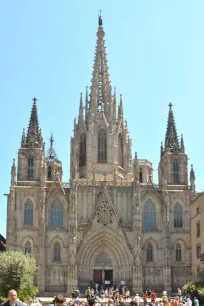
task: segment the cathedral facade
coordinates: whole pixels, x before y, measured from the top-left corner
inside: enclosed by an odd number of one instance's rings
[[[73,287],[85,288],[97,284],[107,286],[124,284],[134,292],[140,293],[145,289],[152,289],[158,291],[165,289],[170,292],[181,286],[192,278],[191,271],[191,249],[190,204],[195,195],[195,175],[192,167],[190,173],[190,187],[188,183],[188,160],[185,152],[183,136],[179,142],[174,119],[172,105],[170,104],[164,145],[160,149],[160,160],[158,170],[158,184],[154,184],[152,163],[145,159],[138,159],[136,152],[132,158],[132,142],[128,134],[128,126],[123,117],[123,103],[121,94],[119,104],[116,100],[116,90],[112,91],[108,70],[102,21],[100,15],[98,29],[93,71],[90,92],[87,88],[84,102],[81,94],[79,109],[78,120],[74,120],[74,134],[71,139],[70,160],[70,179],[67,183],[62,181],[62,163],[57,157],[53,145],[53,136],[50,140],[50,147],[47,154],[39,126],[36,99],[34,97],[27,134],[23,129],[21,145],[19,150],[17,168],[14,160],[11,171],[11,184],[8,198],[7,221],[7,249],[18,251],[33,255],[36,259],[37,269],[36,283],[41,295],[52,295],[57,292],[69,293]]]

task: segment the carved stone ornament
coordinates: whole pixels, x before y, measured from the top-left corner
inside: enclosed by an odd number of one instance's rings
[[[101,253],[96,257],[95,262],[95,266],[112,266],[112,264],[111,260],[107,254],[103,252],[104,253]]]

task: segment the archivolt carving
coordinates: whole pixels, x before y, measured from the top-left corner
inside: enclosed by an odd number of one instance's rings
[[[104,253],[100,253],[96,258],[95,261],[95,265],[98,266],[112,266],[112,264],[111,260],[107,254],[103,252]]]

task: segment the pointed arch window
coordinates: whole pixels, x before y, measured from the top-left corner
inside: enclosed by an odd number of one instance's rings
[[[27,254],[31,254],[32,246],[31,248],[31,244],[28,240],[25,245],[25,247],[24,251],[25,255]]]
[[[143,228],[147,230],[152,230],[156,229],[156,207],[152,200],[150,199],[145,203],[144,207],[143,224]]]
[[[173,184],[175,184],[175,185],[179,184],[179,166],[178,161],[179,160],[175,159],[173,161]]]
[[[55,243],[54,248],[54,256],[53,260],[56,262],[60,262],[61,260],[61,250],[60,245],[57,241],[57,243]]]
[[[50,214],[50,226],[53,227],[63,227],[63,205],[61,201],[57,198],[51,203]]]
[[[29,199],[28,198],[24,204],[24,225],[33,225],[33,204],[31,200]]]
[[[147,261],[148,263],[153,262],[153,247],[151,243],[149,243],[147,247]]]
[[[123,160],[123,154],[124,156],[123,151],[123,139],[121,134],[119,134],[118,139],[118,160],[119,166],[123,168],[124,167]]]
[[[80,142],[79,157],[79,166],[84,166],[86,163],[86,134],[84,133],[80,135]]]
[[[182,260],[182,254],[181,245],[179,242],[176,246],[176,260],[177,262],[181,262]]]
[[[28,178],[29,180],[33,179],[34,171],[34,160],[32,156],[28,157]]]
[[[48,166],[48,181],[51,181],[52,179],[52,170],[51,166]]]
[[[183,226],[183,221],[182,223],[183,215],[182,208],[181,204],[177,202],[174,206],[174,228],[182,228]]]
[[[105,130],[103,129],[99,131],[98,136],[98,163],[107,163],[107,134]]]
[[[141,168],[139,168],[139,182],[142,183],[143,183],[143,169]]]

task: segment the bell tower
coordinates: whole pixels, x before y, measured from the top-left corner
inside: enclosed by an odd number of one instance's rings
[[[161,145],[160,152],[159,175],[159,185],[177,185],[177,188],[188,188],[188,159],[185,153],[185,149],[184,144],[183,135],[181,135],[181,140],[179,144],[174,117],[172,107],[173,106],[170,102],[169,107],[168,120],[167,124],[167,128],[164,148],[162,142]]]
[[[85,104],[81,93],[80,97],[78,121],[74,120],[74,135],[71,139],[71,179],[80,178],[92,179],[94,177],[100,180],[105,177],[112,180],[114,175],[122,180],[129,177],[129,179],[133,178],[131,148],[132,144],[128,134],[128,126],[123,114],[123,100],[121,94],[117,112],[116,88],[113,93],[109,77],[108,64],[104,37],[105,33],[103,27],[103,22],[101,14],[99,18],[93,70],[90,91],[86,87]]]
[[[43,139],[41,134],[41,130],[39,127],[38,118],[37,105],[36,103],[37,99],[35,96],[33,99],[33,103],[30,118],[27,134],[26,136],[24,128],[23,131],[21,143],[21,146],[18,153],[18,162],[17,181],[41,181],[43,173],[42,168],[43,170],[43,163],[45,158],[44,155],[44,146]]]

